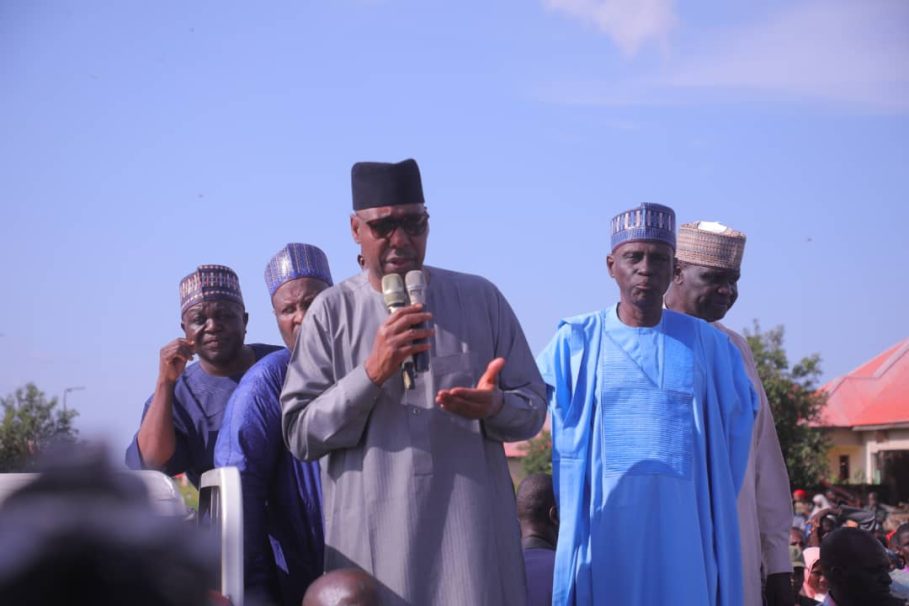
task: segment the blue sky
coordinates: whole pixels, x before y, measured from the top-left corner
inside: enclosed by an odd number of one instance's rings
[[[644,200],[674,206],[680,221],[716,219],[748,233],[740,300],[727,319],[731,327],[785,325],[790,358],[820,352],[826,379],[837,377],[909,334],[907,263],[909,250],[909,5],[899,0],[703,3],[660,0],[505,0],[487,3],[397,0],[245,3],[5,0],[0,6],[0,257],[0,394],[32,381],[53,396],[69,386],[87,387],[70,395],[83,435],[107,437],[118,450],[129,441],[156,376],[158,349],[179,334],[178,280],[200,263],[224,263],[238,270],[251,318],[247,341],[280,343],[261,274],[269,257],[288,241],[312,242],[327,251],[336,280],[354,273],[356,249],[348,233],[349,169],[355,160],[419,160],[432,221],[427,263],[488,276],[510,299],[536,352],[549,340],[559,318],[611,304],[618,295],[605,270],[611,216]]]

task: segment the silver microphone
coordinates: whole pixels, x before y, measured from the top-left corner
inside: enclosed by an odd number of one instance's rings
[[[383,276],[382,281],[382,289],[384,302],[389,313],[393,313],[397,310],[404,307],[408,304],[408,298],[401,275],[396,274],[388,274]],[[402,362],[402,367],[404,384],[406,389],[413,389],[414,385],[414,365],[411,357]]]
[[[383,276],[382,281],[382,289],[384,301],[388,312],[392,313],[408,304],[407,292],[405,291],[404,284],[400,275],[396,274],[388,274]]]
[[[422,270],[412,270],[407,273],[405,277],[405,282],[407,291],[411,304],[420,304],[425,306],[425,280]],[[418,372],[425,372],[429,370],[429,352],[421,352],[413,355],[414,368]],[[422,323],[415,328],[420,329],[425,328],[425,324]],[[423,342],[422,340],[417,342]]]

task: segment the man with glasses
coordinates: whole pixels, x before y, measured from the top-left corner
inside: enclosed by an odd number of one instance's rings
[[[545,416],[544,387],[518,321],[501,293],[486,279],[422,265],[429,231],[418,164],[408,159],[398,164],[358,163],[352,168],[353,212],[350,219],[352,235],[364,259],[364,272],[321,293],[305,317],[282,394],[284,440],[298,458],[321,461],[327,570],[357,566],[373,575],[381,586],[383,604],[520,604],[525,602],[524,570],[513,488],[501,442],[528,439],[540,430]],[[383,276],[421,270],[425,283],[425,305],[409,304],[388,313],[382,291]],[[401,364],[424,351],[429,358],[429,370],[405,379]]]

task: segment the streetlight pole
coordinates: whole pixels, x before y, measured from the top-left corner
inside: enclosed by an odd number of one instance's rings
[[[74,386],[70,387],[66,387],[63,392],[63,412],[67,411],[67,395],[71,392],[81,390],[85,390],[85,386]]]

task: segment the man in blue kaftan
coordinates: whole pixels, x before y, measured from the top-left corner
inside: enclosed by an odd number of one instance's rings
[[[279,330],[287,347],[267,356],[249,370],[229,401],[215,451],[215,466],[236,466],[241,474],[244,508],[244,583],[247,596],[258,603],[299,606],[309,584],[323,573],[324,541],[322,521],[320,472],[318,462],[303,462],[295,459],[285,447],[282,432],[280,395],[290,358],[304,316],[316,295],[333,284],[327,259],[319,248],[307,244],[291,243],[280,250],[267,264],[265,276]]]
[[[737,350],[726,337],[701,320],[662,309],[662,297],[671,282],[675,241],[673,210],[656,204],[646,204],[618,215],[612,222],[612,251],[606,262],[620,289],[620,304],[601,311],[562,320],[554,338],[537,359],[548,390],[552,418],[553,466],[560,521],[552,604],[688,605],[739,606],[743,598],[736,498],[746,467],[752,425],[758,402]]]
[[[236,273],[228,267],[219,265],[202,265],[180,281],[181,327],[186,336],[172,340],[161,349],[155,390],[145,403],[139,429],[125,453],[125,464],[132,469],[158,469],[170,475],[184,473],[193,485],[198,487],[201,475],[212,468],[214,448],[227,402],[243,375],[257,360],[279,348],[262,344],[243,344],[248,320]],[[199,359],[197,363],[187,365],[195,355]]]

